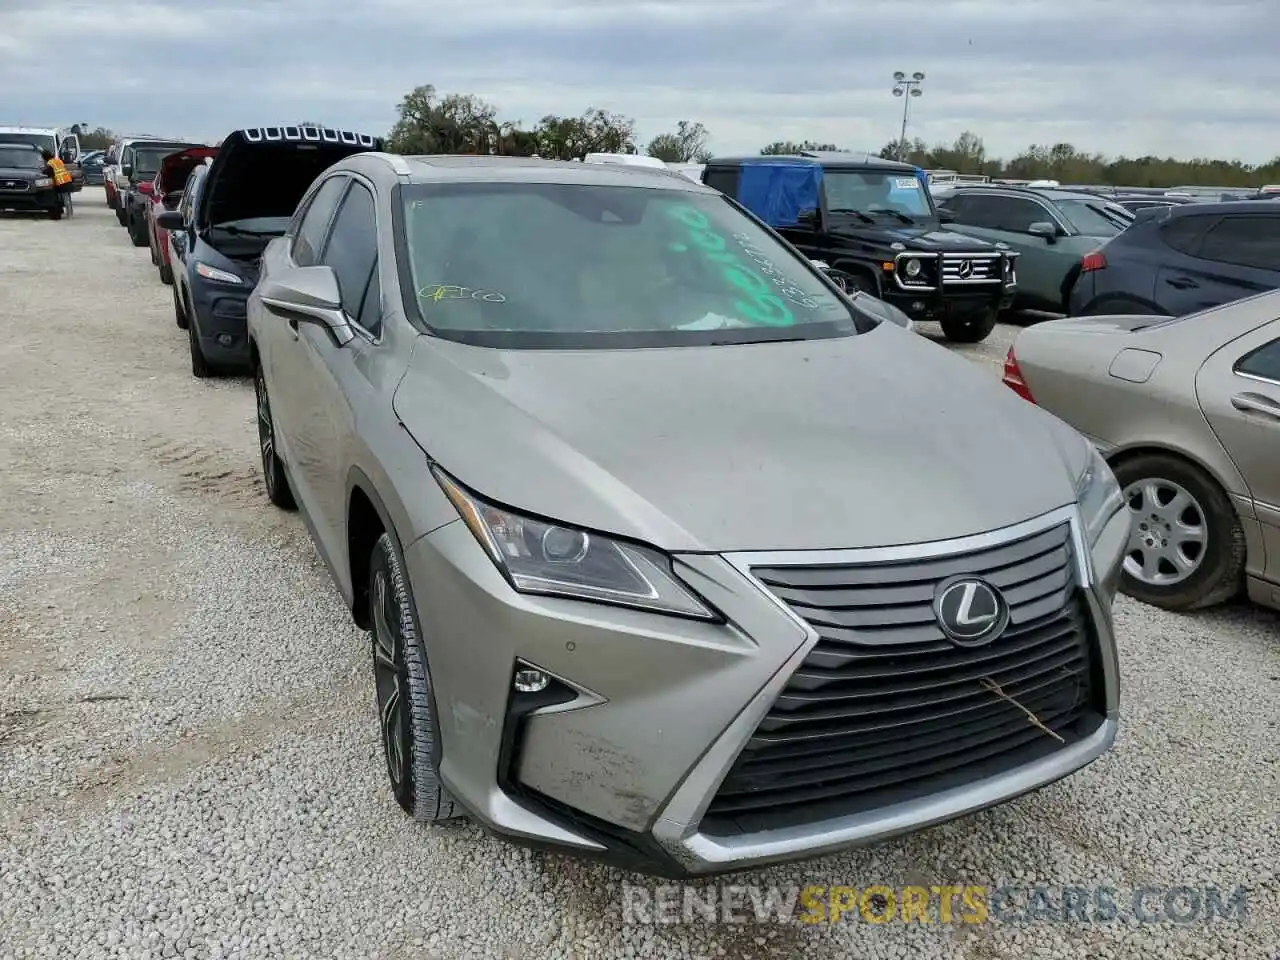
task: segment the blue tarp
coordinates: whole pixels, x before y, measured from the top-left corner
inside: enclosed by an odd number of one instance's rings
[[[764,161],[743,164],[740,174],[737,200],[772,227],[797,225],[800,210],[818,208],[822,175],[820,164],[792,161]]]

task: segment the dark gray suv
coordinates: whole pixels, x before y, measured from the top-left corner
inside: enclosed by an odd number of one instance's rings
[[[1066,776],[1105,752],[1114,739],[1119,688],[1110,610],[1131,521],[1111,472],[1088,440],[949,351],[863,309],[808,260],[721,193],[664,170],[493,157],[400,157],[366,152],[330,166],[311,187],[284,235],[268,244],[247,313],[266,489],[277,506],[299,506],[356,622],[369,630],[382,738],[391,787],[400,806],[422,821],[468,815],[504,836],[669,875],[716,872],[865,844],[990,806]]]

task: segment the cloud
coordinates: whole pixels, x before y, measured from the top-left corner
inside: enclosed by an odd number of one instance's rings
[[[214,138],[236,127],[307,118],[378,134],[391,127],[399,98],[416,84],[431,83],[444,92],[474,92],[497,104],[505,118],[533,122],[546,113],[576,113],[593,105],[634,116],[644,139],[686,118],[704,121],[717,151],[754,150],[773,139],[820,139],[875,150],[898,134],[903,100],[891,96],[893,70],[925,71],[924,95],[912,100],[908,133],[931,142],[950,140],[966,128],[982,136],[990,153],[1009,156],[1031,143],[1070,142],[1091,152],[1235,157],[1261,163],[1276,155],[1280,105],[1268,94],[1280,84],[1280,60],[1270,53],[1280,32],[1280,5],[1273,0],[1221,0],[1214,4],[1158,0],[936,0],[908,6],[829,0],[694,0],[622,3],[617,0],[366,0],[359,4],[330,0],[75,3],[68,0],[1,0],[0,83],[8,122],[74,123]]]

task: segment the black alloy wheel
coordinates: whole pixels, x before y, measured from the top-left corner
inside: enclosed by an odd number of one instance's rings
[[[296,506],[282,461],[276,449],[274,425],[263,368],[259,364],[255,372],[255,387],[257,410],[258,432],[264,481],[269,501],[280,509],[291,510]]]

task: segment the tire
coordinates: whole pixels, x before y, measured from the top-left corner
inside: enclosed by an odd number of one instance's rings
[[[371,654],[373,658],[380,732],[390,785],[397,804],[418,822],[438,822],[465,816],[438,777],[440,736],[429,669],[406,574],[393,538],[384,532],[373,547],[369,576]]]
[[[1247,548],[1241,523],[1228,497],[1215,480],[1195,464],[1173,455],[1153,453],[1120,460],[1113,469],[1133,513],[1133,529],[1122,569],[1120,590],[1136,599],[1172,611],[1190,611],[1230,600],[1242,589]],[[1190,503],[1180,511],[1171,497],[1186,498]],[[1180,527],[1184,534],[1181,550],[1172,534]],[[1188,534],[1193,528],[1202,531],[1197,538]]]
[[[1137,299],[1123,296],[1103,296],[1087,304],[1080,316],[1129,315],[1157,316],[1161,313],[1149,305]]]
[[[173,286],[173,297],[175,320],[177,327],[184,330],[188,329],[189,321],[187,313],[176,285]]]
[[[199,379],[205,379],[214,376],[214,371],[202,351],[195,326],[188,321],[187,329],[188,335],[192,374]]]
[[[148,246],[152,265],[158,268],[161,266],[161,260],[154,244],[154,239],[148,234]]]
[[[291,511],[297,508],[283,464],[276,449],[274,424],[263,369],[259,364],[254,371],[255,393],[257,408],[259,443],[265,485],[269,501],[278,508]]]
[[[128,223],[127,213],[118,205],[115,209],[117,220],[120,226],[127,227]]]
[[[948,340],[959,343],[977,343],[983,341],[993,330],[998,320],[998,312],[992,309],[956,316],[947,316],[939,321],[942,331]]]
[[[149,241],[145,233],[145,224],[141,224],[137,216],[134,215],[129,217],[128,226],[128,232],[133,246],[138,247],[149,246]]]
[[[56,221],[63,219],[64,213],[62,206],[58,206],[50,209],[48,212],[49,219]]]
[[[158,272],[161,283],[167,285],[173,285],[173,280],[172,269],[170,265],[161,261],[158,265]]]

